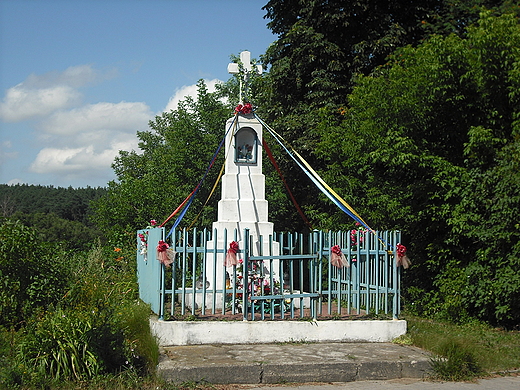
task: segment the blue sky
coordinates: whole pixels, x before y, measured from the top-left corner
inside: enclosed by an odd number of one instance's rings
[[[137,150],[136,131],[148,129],[148,121],[165,110],[175,107],[180,98],[195,91],[194,86],[199,79],[206,79],[209,86],[228,79],[227,67],[230,55],[249,49],[253,58],[258,58],[276,38],[266,26],[265,12],[261,9],[267,0],[0,0],[0,183],[24,183],[69,187],[104,186],[115,177],[110,166],[119,150]]]

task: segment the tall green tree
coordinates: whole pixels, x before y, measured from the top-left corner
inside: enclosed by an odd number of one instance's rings
[[[387,56],[397,48],[410,44],[415,45],[432,33],[444,35],[452,33],[463,35],[467,26],[478,19],[479,11],[484,7],[501,6],[505,1],[487,0],[466,0],[462,1],[430,0],[418,2],[398,1],[290,0],[271,0],[263,7],[269,20],[268,27],[280,37],[267,50],[264,61],[272,66],[270,74],[273,83],[274,99],[279,105],[301,103],[321,107],[326,104],[341,104],[353,85],[354,77],[359,74],[367,75],[377,66],[383,64]]]
[[[349,99],[349,109],[324,111],[321,129],[322,141],[317,153],[327,161],[327,177],[341,192],[353,196],[361,212],[379,227],[404,229],[415,263],[406,276],[409,298],[422,313],[436,314],[457,320],[468,314],[495,323],[511,325],[520,319],[517,310],[520,285],[512,270],[520,266],[518,221],[520,217],[518,154],[520,105],[518,99],[520,52],[520,27],[516,15],[508,14],[497,17],[485,12],[476,26],[469,27],[465,36],[434,36],[416,47],[410,46],[397,50],[387,63],[369,76],[360,77]]]
[[[385,64],[388,56],[398,48],[407,45],[415,46],[432,34],[446,36],[452,33],[464,37],[466,27],[478,19],[480,10],[484,7],[499,7],[508,2],[492,0],[466,0],[462,1],[432,0],[417,2],[404,1],[284,0],[270,0],[264,7],[269,28],[279,37],[267,50],[262,58],[269,71],[266,80],[266,89],[260,102],[262,115],[316,168],[323,169],[326,163],[315,153],[320,142],[320,136],[315,130],[318,124],[319,112],[324,107],[341,110],[348,105],[348,95],[355,84],[357,77],[370,75],[379,66]],[[317,205],[315,201],[317,194],[303,173],[288,159],[282,159],[280,165],[301,204],[316,226],[323,226],[324,217],[335,219],[332,208]],[[293,226],[304,227],[296,220],[292,220]]]

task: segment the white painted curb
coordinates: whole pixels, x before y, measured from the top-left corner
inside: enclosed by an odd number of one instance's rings
[[[327,321],[176,321],[166,321],[151,319],[150,324],[152,332],[158,338],[159,346],[216,344],[260,344],[284,342],[389,342],[406,333],[407,325],[406,320],[368,320],[340,321],[333,320]]]

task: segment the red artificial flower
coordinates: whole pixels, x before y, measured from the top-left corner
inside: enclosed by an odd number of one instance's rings
[[[341,249],[339,245],[334,245],[331,249],[333,253],[338,255],[342,253]]]
[[[407,249],[405,246],[399,243],[395,246],[397,247],[397,256],[401,257],[406,255]]]
[[[235,111],[235,113],[247,114],[250,114],[253,110],[252,104],[250,103],[245,103],[244,105],[240,104],[236,106]]]
[[[169,247],[169,245],[167,243],[162,240],[160,240],[157,246],[157,251],[160,252],[165,252]]]
[[[230,244],[229,249],[229,251],[231,251],[236,254],[237,253],[239,249],[239,245],[238,242],[234,241],[233,240]]]
[[[242,113],[245,114],[250,114],[252,111],[252,107],[251,103],[247,103],[243,106]]]

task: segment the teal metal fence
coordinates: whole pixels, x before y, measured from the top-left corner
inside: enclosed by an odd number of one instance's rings
[[[231,241],[237,241],[238,232],[223,232],[222,238],[216,231],[207,230],[177,231],[172,234],[169,251],[172,263],[164,266],[158,259],[157,245],[165,236],[164,228],[152,228],[138,231],[137,240],[137,267],[140,298],[151,305],[152,310],[162,319],[172,319],[188,315],[239,315],[245,320],[263,320],[330,317],[337,318],[346,316],[379,315],[398,317],[400,309],[400,269],[396,265],[393,250],[400,239],[400,231],[388,231],[372,233],[361,230],[330,232],[315,231],[308,234],[294,233],[279,233],[269,238],[269,253],[262,253],[263,243],[254,242],[248,230],[243,231],[241,246],[236,254],[239,263],[227,268],[223,261]],[[339,268],[331,264],[332,248],[335,244],[339,246],[348,266]],[[216,238],[221,237],[220,244]]]

